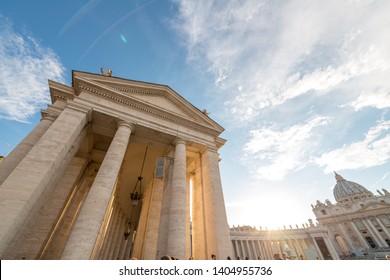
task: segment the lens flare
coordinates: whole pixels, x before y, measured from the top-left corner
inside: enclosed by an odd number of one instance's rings
[[[127,44],[128,42],[126,38],[123,34],[120,34],[120,37],[123,42]]]

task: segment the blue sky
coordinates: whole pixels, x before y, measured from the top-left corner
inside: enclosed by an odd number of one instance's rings
[[[273,228],[306,223],[308,218],[314,218],[310,204],[327,199],[333,200],[334,170],[345,178],[361,184],[376,194],[377,189],[385,188],[390,190],[390,66],[390,1],[293,0],[289,1],[233,0],[220,1],[204,0],[145,1],[137,0],[118,1],[80,0],[56,1],[15,1],[0,2],[0,155],[7,155],[12,149],[39,121],[39,111],[50,103],[47,79],[71,84],[71,70],[99,73],[102,66],[112,69],[114,76],[168,85],[200,109],[208,109],[211,117],[226,129],[222,137],[229,140],[220,151],[222,159],[220,165],[229,224],[259,226]]]

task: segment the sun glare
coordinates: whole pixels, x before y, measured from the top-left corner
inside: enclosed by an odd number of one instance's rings
[[[282,198],[284,196],[266,196],[255,196],[239,203],[232,205],[227,204],[228,212],[230,214],[228,218],[232,217],[231,221],[239,221],[239,225],[255,226],[258,229],[263,229],[274,230],[288,228],[297,228],[295,226],[302,227],[302,223],[306,223],[308,221],[297,221],[297,216],[301,217],[302,216],[300,208],[296,204],[293,199]],[[229,221],[231,226],[237,226],[237,223]],[[310,214],[309,209],[303,212]]]

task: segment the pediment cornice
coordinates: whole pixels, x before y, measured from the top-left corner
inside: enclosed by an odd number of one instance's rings
[[[356,212],[363,212],[369,210],[377,210],[385,208],[390,208],[390,204],[385,202],[380,202],[374,201],[366,204],[360,209]]]
[[[49,87],[52,104],[54,104],[56,100],[73,100],[73,99],[75,95],[74,90],[73,88],[59,83],[54,81],[49,80]]]
[[[75,94],[78,95],[83,91],[85,91],[100,96],[113,102],[119,103],[162,119],[200,131],[208,133],[215,136],[219,136],[223,131],[224,129],[199,110],[191,105],[186,104],[167,89],[151,89],[135,86],[121,86],[109,84],[109,85],[100,82],[92,81],[79,77],[74,77]],[[140,98],[140,95],[157,96],[165,98],[180,110],[182,114],[171,112],[164,109],[149,102],[146,102]]]
[[[116,87],[112,88],[119,92],[139,94],[153,96],[158,96],[163,97],[167,99],[180,109],[186,114],[190,116],[194,119],[199,119],[197,115],[186,108],[183,103],[178,101],[176,97],[175,99],[172,94],[167,94],[167,90],[146,89],[138,87]]]

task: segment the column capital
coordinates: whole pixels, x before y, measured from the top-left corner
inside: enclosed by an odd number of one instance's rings
[[[92,113],[93,109],[89,106],[76,102],[72,100],[69,100],[65,109],[70,109],[76,111],[82,112],[86,114],[87,116],[87,123],[91,122],[92,120]]]
[[[188,141],[183,139],[184,138],[176,137],[174,141],[171,143],[176,146],[178,144],[182,144],[186,145]]]
[[[42,116],[41,121],[44,120],[48,120],[53,122],[57,119],[58,115],[48,114],[50,113],[43,113],[42,111]]]
[[[61,113],[62,113],[63,109],[60,109],[54,106],[50,105],[49,105],[47,110],[41,110],[41,121],[44,120],[48,120],[54,122]]]
[[[67,103],[66,109],[67,108],[72,109],[77,111],[86,112],[84,113],[89,113],[93,110],[92,109],[91,107],[74,101],[70,100]]]
[[[130,128],[133,133],[135,129],[135,125],[134,124],[124,120],[119,119],[117,122],[117,128],[119,128],[121,126],[126,126]]]
[[[218,148],[215,146],[213,146],[207,145],[206,148],[207,151],[215,153],[218,153]]]

